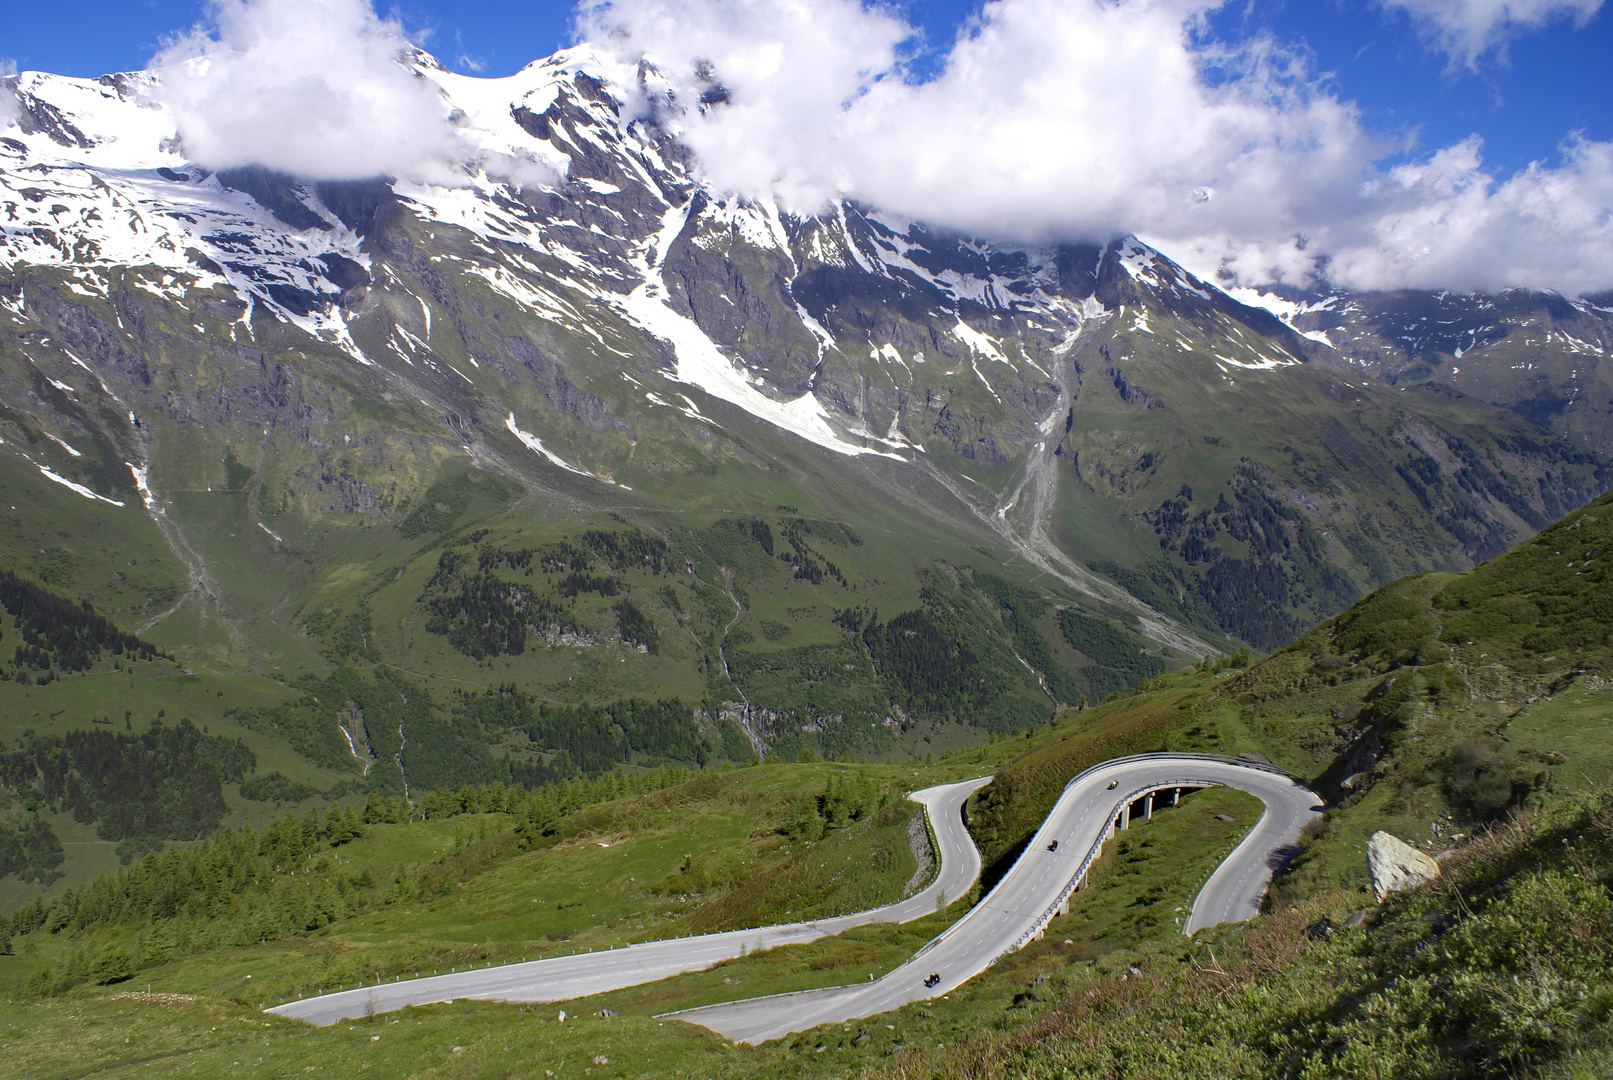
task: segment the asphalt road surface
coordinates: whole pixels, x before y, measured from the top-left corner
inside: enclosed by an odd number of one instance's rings
[[[1283,773],[1256,765],[1206,756],[1161,754],[1119,759],[1102,764],[1071,781],[1020,858],[985,899],[903,965],[876,982],[712,1005],[667,1015],[705,1026],[735,1041],[758,1044],[823,1024],[867,1017],[950,992],[1003,956],[1038,936],[1081,881],[1123,812],[1150,793],[1169,802],[1173,790],[1211,786],[1235,787],[1256,795],[1266,805],[1260,820],[1200,890],[1184,931],[1253,917],[1273,873],[1291,857],[1302,827],[1321,813],[1319,798]],[[941,978],[929,988],[923,981],[934,973]]]
[[[927,888],[898,903],[859,913],[816,921],[644,943],[621,948],[368,986],[285,1003],[268,1011],[322,1026],[414,1005],[469,999],[525,1003],[560,1001],[654,981],[698,969],[763,948],[808,942],[869,923],[910,921],[935,913],[941,892],[950,900],[967,894],[981,871],[980,855],[962,822],[961,806],[970,794],[989,781],[987,777],[915,791],[910,798],[926,807],[940,856],[940,870]]]

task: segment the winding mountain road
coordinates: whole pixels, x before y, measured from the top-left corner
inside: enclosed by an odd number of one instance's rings
[[[757,1044],[827,1023],[863,1018],[947,993],[1043,933],[1085,878],[1106,840],[1163,799],[1173,801],[1183,792],[1211,786],[1235,787],[1260,797],[1265,807],[1260,819],[1203,885],[1183,932],[1254,917],[1273,874],[1291,857],[1303,826],[1321,815],[1320,799],[1282,771],[1259,762],[1189,754],[1154,754],[1105,761],[1070,781],[1023,853],[990,894],[909,960],[881,979],[867,983],[751,999],[664,1014],[709,1028],[735,1041]],[[268,1011],[322,1025],[414,1005],[467,999],[530,1003],[566,1000],[662,979],[764,948],[808,942],[868,923],[911,921],[936,911],[938,896],[961,897],[978,878],[982,861],[962,821],[961,804],[990,777],[925,789],[910,796],[927,808],[942,863],[930,887],[897,904],[831,919],[645,943],[609,950],[377,985],[285,1003]],[[928,988],[923,980],[933,972],[940,980]]]
[[[940,894],[952,899],[966,894],[980,874],[981,858],[963,823],[961,809],[968,796],[991,779],[986,777],[917,791],[909,797],[926,808],[941,862],[935,878],[925,889],[898,903],[854,914],[806,922],[643,943],[620,948],[375,985],[293,1001],[267,1010],[321,1026],[416,1005],[467,999],[527,1003],[561,1001],[654,981],[703,968],[758,949],[809,942],[869,923],[911,921],[935,913]]]
[[[1175,799],[1182,790],[1224,785],[1252,793],[1266,805],[1260,820],[1201,888],[1184,932],[1254,916],[1273,873],[1291,857],[1303,826],[1321,814],[1320,799],[1281,771],[1262,763],[1205,756],[1160,754],[1114,759],[1072,779],[1016,863],[984,900],[902,965],[875,982],[752,999],[665,1014],[705,1026],[735,1041],[757,1044],[822,1025],[866,1017],[947,993],[1038,936],[1054,916],[1065,909],[1107,840],[1129,824],[1134,812],[1151,813],[1155,798]],[[925,978],[940,975],[936,985],[925,987]]]

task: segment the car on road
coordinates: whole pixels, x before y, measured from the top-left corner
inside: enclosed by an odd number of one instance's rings
[[[941,977],[938,973],[933,973],[923,980],[925,988],[932,988],[939,984]]]
[[[1118,785],[1118,779],[1111,781],[1107,786],[1107,790],[1114,790]]]
[[[1057,850],[1059,846],[1059,841],[1055,838],[1047,845],[1047,849],[1049,852],[1053,852]]]

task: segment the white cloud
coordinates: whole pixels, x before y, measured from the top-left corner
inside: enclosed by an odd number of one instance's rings
[[[841,106],[877,81],[893,77],[897,44],[914,32],[907,24],[875,7],[866,9],[854,0],[627,0],[579,5],[579,27],[584,36],[627,60],[649,51],[683,100],[692,104],[712,88],[707,71],[735,96],[701,122],[693,117],[682,133],[704,160],[709,179],[718,186],[743,193],[770,190],[788,194],[791,205],[816,205],[840,191],[851,178],[837,175],[835,160],[821,157],[823,150],[844,137],[848,116]]]
[[[1405,12],[1433,42],[1450,56],[1452,63],[1474,68],[1485,54],[1504,51],[1509,40],[1521,33],[1537,30],[1553,21],[1570,20],[1582,26],[1601,8],[1604,0],[1379,0],[1386,9]]]
[[[1195,49],[1189,30],[1208,4],[1180,0],[995,0],[952,48],[944,74],[919,86],[903,81],[897,45],[913,31],[881,10],[848,0],[615,0],[586,10],[581,25],[594,42],[625,57],[648,53],[688,102],[701,91],[705,64],[732,94],[731,103],[684,117],[682,135],[697,153],[712,184],[741,193],[771,188],[797,209],[811,210],[835,193],[962,229],[1025,237],[1110,231],[1123,219],[1130,228],[1190,232],[1210,223],[1292,217],[1301,204],[1352,189],[1378,149],[1358,128],[1352,106],[1309,90],[1294,60],[1261,41],[1237,52]],[[1211,86],[1209,63],[1228,76]]]
[[[7,58],[0,57],[0,130],[10,126],[19,118],[19,101],[13,89],[6,83],[16,75],[17,71],[15,62]]]
[[[434,84],[413,74],[398,61],[412,48],[398,23],[377,18],[367,0],[211,0],[211,28],[198,27],[160,52],[150,65],[162,75],[155,93],[173,111],[187,155],[212,169],[257,164],[299,176],[322,179],[354,179],[383,174],[420,178],[447,175],[446,163],[464,152],[446,118],[447,108]]]
[[[1507,180],[1498,180],[1483,170],[1477,138],[1436,152],[1429,160],[1390,169],[1372,196],[1378,213],[1365,222],[1367,236],[1338,245],[1328,274],[1339,283],[1371,288],[1402,286],[1494,290],[1507,287],[1555,288],[1572,296],[1613,286],[1613,143],[1573,139],[1563,147],[1564,164],[1555,170],[1537,163]]]
[[[1613,145],[1570,141],[1559,169],[1538,165],[1508,180],[1485,173],[1476,139],[1439,151],[1421,162],[1385,170],[1374,164],[1388,149],[1363,131],[1354,106],[1315,84],[1300,60],[1263,38],[1232,46],[1205,40],[1202,18],[1219,0],[990,0],[953,45],[941,75],[920,85],[904,80],[900,46],[914,31],[886,10],[848,0],[611,0],[580,9],[579,33],[624,61],[647,55],[666,77],[683,111],[664,112],[695,152],[710,183],[729,192],[773,195],[798,212],[812,212],[836,194],[857,198],[894,213],[984,236],[1030,240],[1142,234],[1212,270],[1221,265],[1246,282],[1301,281],[1323,261],[1333,281],[1365,287],[1408,285],[1493,288],[1516,284],[1584,291],[1613,285],[1613,244],[1609,244]],[[727,103],[689,109],[716,79],[730,94]],[[1512,22],[1537,6],[1514,0]]]
[[[1505,180],[1484,170],[1478,138],[1440,150],[1424,160],[1390,169],[1372,181],[1359,199],[1329,220],[1320,220],[1302,240],[1218,231],[1195,237],[1149,237],[1200,275],[1212,276],[1223,269],[1243,283],[1302,282],[1317,273],[1337,285],[1360,289],[1428,288],[1493,292],[1512,287],[1556,290],[1571,296],[1607,290],[1613,279],[1613,143],[1574,139],[1563,146],[1564,165],[1552,169],[1537,163]]]
[[[1554,287],[1570,293],[1613,286],[1613,144],[1570,140],[1557,167],[1538,164],[1508,179],[1485,171],[1476,138],[1388,170],[1375,164],[1388,149],[1363,131],[1354,105],[1318,84],[1297,57],[1262,37],[1232,45],[1208,39],[1203,18],[1223,0],[990,0],[950,47],[942,73],[923,83],[908,80],[902,57],[916,31],[889,7],[846,0],[586,0],[578,12],[579,34],[624,62],[650,56],[676,99],[646,99],[694,150],[709,182],[727,192],[770,195],[806,214],[843,195],[891,212],[986,237],[1027,241],[1143,235],[1202,269],[1225,269],[1243,282],[1302,281],[1320,266],[1334,282],[1362,287]],[[523,183],[551,183],[553,170],[514,157],[516,144],[472,145],[490,135],[467,120],[452,121],[440,86],[459,78],[405,63],[413,48],[398,23],[377,17],[368,0],[212,0],[210,29],[196,29],[157,55],[161,96],[175,114],[187,153],[210,168],[255,164],[306,177],[340,179],[386,174],[437,183],[462,183],[465,164]],[[1423,17],[1442,10],[1482,44],[1501,28],[1531,25],[1556,13],[1589,17],[1602,0],[1380,0]]]

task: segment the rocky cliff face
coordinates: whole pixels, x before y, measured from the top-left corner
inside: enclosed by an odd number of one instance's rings
[[[847,202],[806,218],[704,189],[688,154],[628,90],[655,77],[571,50],[497,82],[453,76],[422,54],[413,63],[459,110],[463,135],[481,150],[453,187],[400,182],[313,183],[252,168],[211,174],[187,161],[168,117],[144,98],[145,74],[78,80],[29,73],[8,79],[24,110],[0,144],[0,453],[7,469],[137,513],[174,536],[209,527],[182,492],[246,491],[247,529],[315,550],[325,529],[401,522],[446,472],[468,464],[541,504],[604,509],[668,497],[721,503],[736,486],[809,482],[891,515],[894,528],[916,513],[1135,620],[1152,639],[1193,653],[1230,635],[1268,646],[1397,572],[1472,564],[1599,492],[1610,481],[1596,388],[1610,339],[1607,312],[1592,302],[1517,295],[1495,298],[1232,295],[1136,240],[1037,247],[944,234]]]

